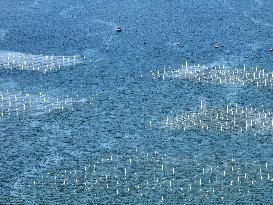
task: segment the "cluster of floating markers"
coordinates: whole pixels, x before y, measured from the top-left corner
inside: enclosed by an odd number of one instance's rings
[[[8,51],[0,51],[0,68],[3,67],[3,68],[13,70],[13,69],[24,70],[32,70],[44,72],[55,70],[58,70],[64,67],[72,66],[83,63],[85,59],[85,56],[82,57],[78,55],[72,56],[49,56],[28,54],[16,52]]]
[[[59,110],[63,111],[69,109],[73,110],[74,106],[82,106],[87,104],[87,100],[83,98],[82,99],[77,96],[76,99],[67,96],[63,98],[56,98],[45,95],[47,94],[40,93],[37,95],[19,92],[12,92],[8,91],[0,91],[0,117],[19,115],[22,113],[26,113],[34,115],[38,115],[44,113],[49,113],[53,111]],[[85,56],[82,57],[78,55],[72,56],[60,56],[36,55],[10,51],[0,51],[0,68],[8,69],[13,70],[31,70],[45,72],[49,71],[58,70],[62,68],[84,63],[85,59]]]
[[[76,170],[66,165],[59,169],[55,167],[46,171],[28,176],[22,188],[25,196],[39,196],[50,200],[50,196],[56,197],[69,194],[71,196],[77,193],[77,196],[89,199],[88,203],[96,203],[101,204],[110,203],[135,204],[139,203],[158,204],[179,204],[184,203],[188,204],[213,203],[222,203],[231,202],[235,200],[244,201],[266,200],[272,194],[273,188],[273,166],[266,162],[254,161],[249,162],[245,161],[238,161],[233,158],[226,161],[220,161],[212,158],[201,161],[196,157],[184,157],[186,158],[173,157],[155,152],[153,153],[141,154],[137,152],[132,154],[110,155],[104,158],[100,158]],[[259,193],[263,193],[262,197]]]
[[[254,68],[246,69],[245,66],[241,69],[236,68],[234,69],[225,68],[224,66],[220,66],[212,68],[209,68],[205,66],[196,65],[190,66],[186,63],[186,65],[182,65],[181,68],[168,71],[158,72],[160,71],[154,72],[151,71],[151,75],[155,78],[159,78],[164,80],[167,79],[184,79],[193,81],[197,82],[217,84],[238,85],[242,86],[246,85],[250,85],[260,87],[267,87],[271,88],[273,80],[273,72],[268,73],[263,69]]]
[[[81,98],[75,99],[68,96],[60,99],[56,98],[50,97],[42,93],[35,95],[19,92],[12,92],[8,90],[4,92],[0,91],[0,117],[13,116],[17,116],[23,114],[37,115],[47,113],[58,110],[62,111],[65,110],[73,110],[76,106],[79,107],[86,105],[88,102],[85,98]]]
[[[222,132],[232,133],[236,133],[246,131],[251,132],[255,134],[263,135],[267,134],[272,135],[273,133],[273,111],[267,110],[262,107],[258,109],[250,107],[242,107],[236,104],[229,104],[224,107],[215,107],[203,106],[201,100],[201,107],[195,111],[191,111],[180,114],[175,114],[173,113],[161,121],[161,126],[164,128],[179,129],[184,130],[203,130],[207,131],[212,130]]]

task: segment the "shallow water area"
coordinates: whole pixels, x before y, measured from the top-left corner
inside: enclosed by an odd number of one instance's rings
[[[0,204],[268,204],[272,203],[273,173],[272,74],[273,56],[271,50],[273,28],[270,23],[272,2],[268,0],[236,1],[232,0],[164,1],[115,1],[111,2],[99,0],[87,1],[55,1],[25,0],[15,3],[3,0],[0,10],[0,119]]]

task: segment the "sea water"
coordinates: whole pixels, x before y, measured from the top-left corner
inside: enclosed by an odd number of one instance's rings
[[[26,0],[15,3],[3,0],[0,10],[0,95],[1,111],[0,118],[0,204],[127,204],[270,204],[272,200],[272,78],[272,37],[271,13],[272,2],[268,1],[160,1],[126,1],[104,2],[99,0],[91,1],[47,1]],[[30,100],[36,104],[30,106]]]

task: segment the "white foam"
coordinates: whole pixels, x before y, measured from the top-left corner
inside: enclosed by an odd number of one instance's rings
[[[2,51],[4,50],[0,51],[0,68],[9,69],[29,70],[45,72],[62,69],[63,68],[68,66],[72,66],[83,63],[84,59],[78,55],[72,56],[64,56],[42,55],[36,55],[17,52],[11,51]]]
[[[61,111],[69,110],[73,110],[75,105],[78,104],[82,106],[86,104],[87,100],[83,98],[75,99],[70,97],[60,98],[52,97],[42,93],[36,95],[20,92],[14,92],[8,91],[4,92],[0,91],[0,119],[9,116],[13,116],[30,115],[35,116],[53,112],[58,110]]]
[[[229,66],[219,66],[211,67],[216,64],[211,64],[210,67],[206,66],[196,65],[188,65],[186,62],[186,65],[182,65],[180,69],[175,69],[162,72],[152,72],[153,78],[159,78],[164,80],[169,78],[176,79],[184,79],[193,81],[197,82],[217,84],[224,84],[240,86],[247,86],[266,87],[271,88],[273,84],[273,72],[267,72],[263,69],[257,68],[233,68]]]
[[[240,188],[242,193],[246,194],[250,190],[254,195],[257,188],[264,192],[268,191],[266,186],[271,184],[270,177],[272,174],[271,166],[266,163],[258,161],[241,161],[234,158],[222,161],[213,159],[213,157],[201,160],[196,157],[190,157],[186,156],[182,157],[178,156],[174,157],[155,152],[150,153],[126,153],[119,155],[114,155],[102,156],[89,162],[81,167],[74,168],[70,166],[49,168],[45,173],[36,173],[33,177],[29,176],[26,181],[24,193],[26,189],[31,193],[43,192],[43,190],[49,191],[56,195],[65,191],[67,195],[71,193],[92,194],[96,194],[102,198],[109,194],[114,199],[119,196],[125,197],[129,201],[135,199],[142,201],[142,196],[146,197],[150,200],[162,201],[162,192],[164,195],[164,200],[168,203],[181,201],[181,196],[192,194],[195,199],[201,200],[208,199],[222,198],[222,191],[226,190],[224,197],[234,197]],[[243,194],[237,197],[243,198]]]
[[[272,110],[256,109],[252,107],[242,107],[236,104],[231,104],[221,107],[202,106],[196,111],[191,111],[181,114],[177,114],[173,113],[160,122],[160,127],[171,129],[190,130],[208,131],[211,130],[219,132],[224,132],[228,134],[235,133],[246,132],[244,131],[250,132],[256,135],[257,134],[263,135],[266,134],[272,134],[273,124],[272,120],[273,116]]]

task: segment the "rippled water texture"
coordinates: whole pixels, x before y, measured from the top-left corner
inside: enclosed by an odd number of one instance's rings
[[[33,0],[13,1],[2,0],[0,10],[0,204],[196,204],[271,204],[273,200],[273,142],[272,99],[273,31],[272,0],[215,0],[165,1],[129,0],[121,1],[83,0],[49,1]]]

